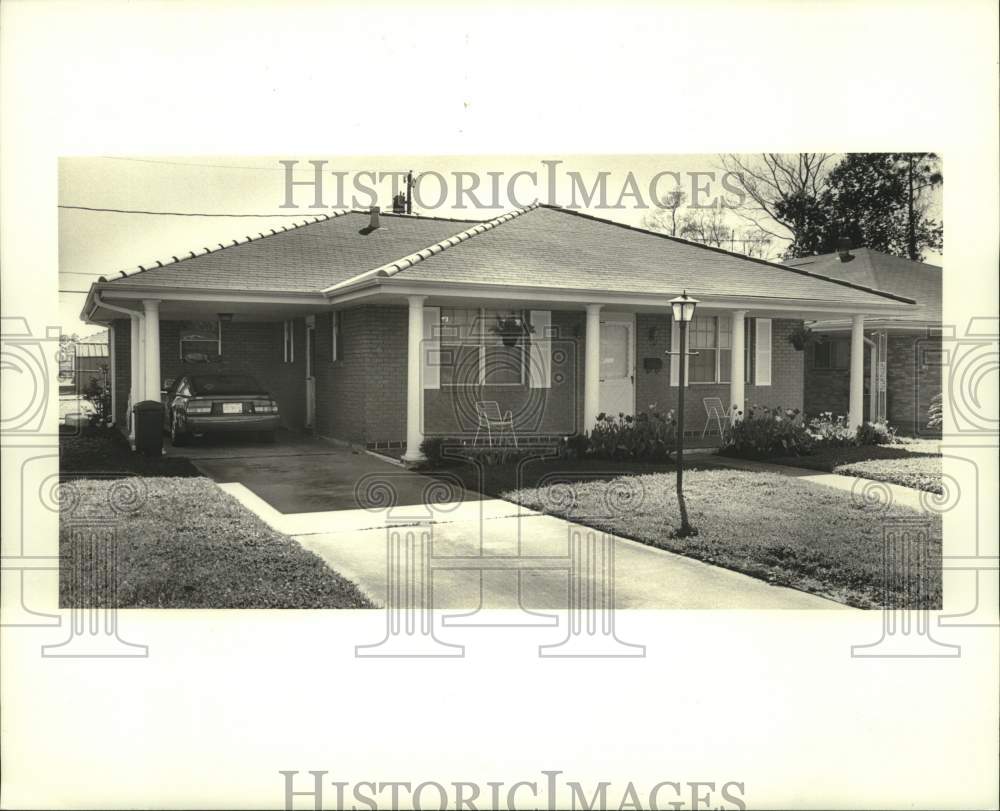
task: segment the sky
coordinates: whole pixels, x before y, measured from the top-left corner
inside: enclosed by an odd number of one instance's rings
[[[736,199],[724,182],[725,172],[717,155],[611,156],[357,156],[304,156],[206,157],[134,156],[62,158],[59,167],[59,206],[60,324],[64,333],[91,334],[100,328],[80,321],[80,312],[88,287],[97,277],[239,240],[345,206],[366,208],[374,204],[390,211],[392,194],[401,186],[403,173],[412,170],[420,175],[413,212],[430,215],[484,220],[534,200],[572,206],[598,216],[640,226],[652,210],[652,199],[678,187],[686,193],[688,206]],[[316,167],[313,161],[320,161],[323,208],[314,208]],[[282,161],[291,161],[293,186],[290,202],[298,208],[285,208],[287,170]],[[163,215],[84,210],[75,207],[173,213]],[[725,211],[728,223],[741,229],[748,224],[731,211]],[[786,243],[774,242],[771,255],[778,256]],[[239,216],[184,216],[180,214],[245,215]],[[926,261],[939,262],[937,254]]]

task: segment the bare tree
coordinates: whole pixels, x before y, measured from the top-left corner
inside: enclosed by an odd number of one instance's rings
[[[722,207],[715,207],[710,209],[688,212],[683,219],[680,232],[682,237],[703,244],[721,248],[730,247],[733,237],[733,229],[727,222]]]
[[[735,213],[751,223],[757,229],[774,239],[792,243],[788,252],[794,255],[808,251],[807,244],[812,242],[817,225],[818,212],[814,209],[827,190],[827,177],[839,157],[830,153],[805,153],[791,154],[763,153],[749,156],[729,154],[720,156],[724,169],[728,171],[745,194],[744,204],[734,209]]]
[[[742,236],[738,241],[741,246],[738,250],[746,255],[751,257],[767,259],[771,253],[774,240],[768,233],[761,229],[756,227],[750,227],[742,230]]]
[[[663,196],[655,210],[643,218],[643,226],[651,230],[668,233],[672,236],[677,236],[679,223],[678,216],[678,210],[685,204],[687,196],[685,192],[678,188]]]

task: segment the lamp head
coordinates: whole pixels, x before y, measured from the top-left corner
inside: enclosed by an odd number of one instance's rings
[[[690,322],[693,318],[696,307],[699,302],[695,299],[688,296],[685,290],[680,296],[671,300],[670,303],[672,310],[673,319],[678,322],[685,323]]]

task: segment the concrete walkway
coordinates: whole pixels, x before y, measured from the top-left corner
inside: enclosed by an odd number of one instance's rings
[[[886,509],[893,505],[903,506],[920,512],[928,511],[925,505],[931,504],[938,498],[937,494],[891,483],[791,466],[758,461],[705,455],[698,457],[699,464],[714,465],[751,471],[770,472],[807,482],[846,491],[860,505]]]
[[[276,530],[292,536],[307,549],[316,553],[333,569],[353,581],[376,602],[384,605],[386,592],[388,526],[410,526],[430,531],[434,557],[483,557],[491,563],[514,556],[548,559],[547,569],[519,572],[499,569],[434,572],[434,608],[450,610],[499,609],[565,609],[568,604],[568,568],[552,568],[551,558],[567,558],[571,533],[593,531],[565,520],[535,512],[506,501],[493,499],[380,510],[342,510],[294,514],[281,513],[242,484],[232,483],[218,485]],[[839,603],[784,587],[771,586],[760,580],[622,538],[614,538],[615,606],[619,608],[782,609],[845,609]],[[594,585],[595,577],[589,576],[586,585]]]

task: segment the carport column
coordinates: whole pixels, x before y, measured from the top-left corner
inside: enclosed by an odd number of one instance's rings
[[[584,404],[584,419],[583,428],[586,433],[592,431],[596,423],[600,404],[600,312],[603,305],[597,304],[587,304],[586,309]]]
[[[142,335],[143,325],[140,315],[130,316],[130,394],[127,406],[126,422],[128,426],[130,439],[134,439],[134,427],[132,423],[131,408],[142,399],[145,388],[143,369],[143,348]]]
[[[408,297],[409,304],[407,349],[408,353],[407,382],[406,449],[402,459],[407,462],[417,462],[424,461],[425,457],[421,450],[423,439],[422,412],[423,412],[422,351],[424,336],[424,313],[423,306],[426,296],[412,295]]]
[[[145,385],[143,399],[160,401],[160,382],[161,378],[160,367],[159,307],[160,302],[156,300],[143,300],[145,329],[145,352],[144,357]]]
[[[852,321],[850,355],[849,414],[849,426],[854,430],[863,423],[863,380],[865,343],[864,342],[864,315],[854,315]]]
[[[735,405],[737,411],[731,411],[734,420],[740,419],[739,412],[743,412],[745,408],[745,324],[746,310],[737,310],[732,313],[731,338],[731,352],[730,387],[729,402],[727,406],[727,412]]]

